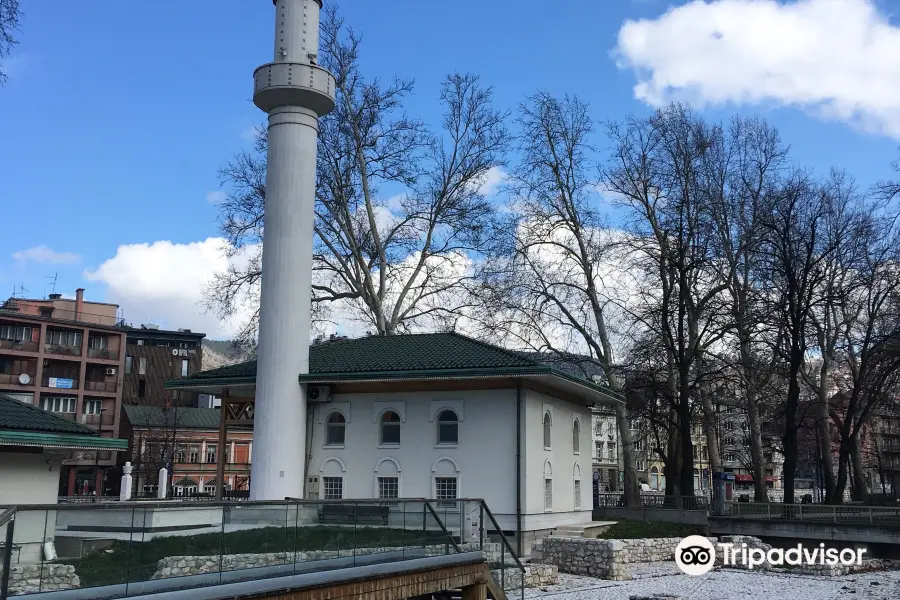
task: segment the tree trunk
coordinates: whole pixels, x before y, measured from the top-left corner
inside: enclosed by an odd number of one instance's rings
[[[758,407],[756,403],[755,392],[747,389],[747,410],[750,429],[750,439],[751,463],[754,480],[754,500],[757,502],[768,502],[768,497],[765,477],[762,441],[761,426]]]
[[[678,423],[680,435],[681,463],[680,484],[682,496],[694,496],[694,479],[691,411],[690,406],[690,387],[687,372],[681,374],[679,385]]]
[[[848,475],[849,451],[846,446],[846,444],[842,441],[839,451],[839,464],[834,493],[829,497],[827,497],[827,503],[832,504],[841,504],[843,501],[844,491],[847,485]]]
[[[783,503],[793,505],[795,496],[795,480],[798,457],[797,417],[800,393],[799,375],[805,358],[802,350],[798,348],[792,348],[790,357],[789,384],[785,407],[784,456],[784,496]]]
[[[616,421],[622,448],[623,476],[624,492],[625,502],[626,506],[640,506],[639,488],[637,482],[637,478],[634,465],[634,454],[630,431],[630,424],[624,403],[616,403]]]
[[[862,467],[860,439],[858,435],[851,436],[850,451],[850,457],[853,469],[853,480],[854,484],[853,488],[853,499],[859,501],[867,501],[869,493],[865,480],[865,473]]]
[[[829,360],[824,358],[820,372],[820,379],[818,389],[818,400],[816,408],[816,426],[819,431],[820,439],[820,451],[826,498],[833,498],[835,491],[835,475],[831,458],[833,454],[833,447],[831,434],[827,380],[829,369]]]
[[[709,468],[711,473],[722,473],[722,468],[720,454],[718,450],[718,437],[715,422],[715,411],[709,394],[701,390],[700,394],[702,400],[708,455]]]

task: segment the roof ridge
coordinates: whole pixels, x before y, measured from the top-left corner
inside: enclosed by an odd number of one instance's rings
[[[447,333],[475,343],[506,355],[520,360],[524,360],[532,364],[531,366],[545,367],[549,366],[524,356],[516,351],[504,348],[500,346],[475,338],[459,333],[455,331],[447,332]]]

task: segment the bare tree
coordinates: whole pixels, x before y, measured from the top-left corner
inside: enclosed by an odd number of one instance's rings
[[[492,92],[473,75],[450,75],[441,86],[440,101],[444,109],[441,136],[433,135],[423,123],[404,114],[403,103],[413,88],[413,82],[397,79],[388,84],[366,79],[359,68],[360,37],[343,23],[332,6],[326,9],[322,23],[320,63],[336,76],[336,109],[320,120],[314,236],[313,303],[341,302],[344,310],[382,335],[402,332],[417,323],[450,328],[472,302],[470,289],[478,281],[479,255],[485,248],[495,211],[480,189],[501,161],[509,138],[504,125],[505,113],[492,109]],[[261,132],[254,152],[238,155],[221,173],[231,192],[222,207],[221,225],[233,256],[254,245],[251,258],[215,280],[207,292],[208,305],[224,317],[234,314],[239,299],[257,302],[265,192],[265,135]],[[255,336],[256,318],[251,318],[244,332],[245,338]],[[403,191],[388,199],[380,192],[386,186]]]
[[[18,29],[19,23],[22,15],[19,0],[0,0],[0,60],[10,58],[12,48],[19,42],[14,36],[14,32]],[[0,84],[6,83],[7,75],[2,69],[2,62],[0,62]]]
[[[598,169],[591,163],[596,151],[592,144],[595,128],[586,104],[575,97],[556,98],[543,91],[530,97],[520,106],[518,121],[521,160],[509,177],[508,187],[512,197],[508,220],[497,237],[495,262],[486,288],[488,317],[485,321],[491,334],[534,349],[563,356],[578,351],[601,369],[606,382],[613,391],[622,392],[623,380],[613,329],[618,312],[603,265],[616,260],[616,239],[604,228],[596,191],[599,179]],[[624,402],[616,405],[616,421],[622,448],[626,502],[631,506],[639,500],[628,414]]]
[[[722,152],[724,142],[721,129],[709,126],[683,106],[671,106],[646,119],[632,119],[623,126],[613,124],[609,129],[614,149],[611,163],[605,173],[606,187],[614,192],[629,212],[631,251],[637,254],[636,265],[640,270],[641,306],[630,312],[640,325],[658,336],[666,352],[668,397],[677,420],[676,458],[671,462],[679,471],[666,475],[667,493],[677,496],[692,496],[694,492],[692,422],[696,393],[705,375],[699,368],[699,362],[712,344],[720,340],[727,331],[727,314],[722,295],[730,278],[730,269],[715,257],[714,230],[708,208],[716,183],[705,166],[711,154]]]

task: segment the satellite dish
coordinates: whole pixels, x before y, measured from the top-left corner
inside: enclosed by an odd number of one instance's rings
[[[18,379],[20,384],[24,385],[28,385],[31,381],[31,377],[26,373],[21,373],[23,374],[20,374]]]

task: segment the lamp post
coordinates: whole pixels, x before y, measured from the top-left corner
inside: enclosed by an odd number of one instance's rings
[[[100,503],[102,481],[99,468],[99,456],[100,450],[95,450],[95,469],[94,473],[95,483],[95,502]],[[104,408],[100,408],[100,417],[98,425],[98,433],[100,428],[102,425],[102,418],[103,414],[108,409]]]

